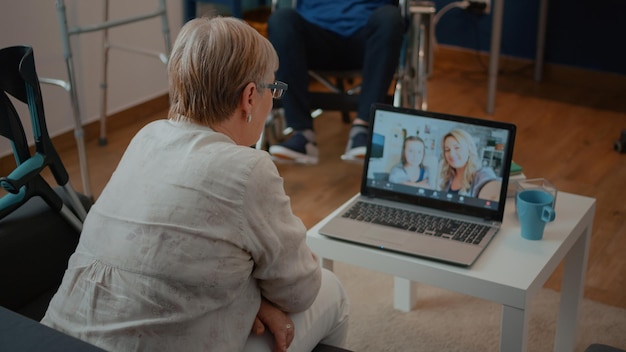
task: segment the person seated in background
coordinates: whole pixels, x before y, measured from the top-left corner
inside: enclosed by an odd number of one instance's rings
[[[240,19],[219,17],[194,19],[184,25],[174,45],[168,66],[171,104],[168,119],[155,121],[143,127],[131,141],[112,177],[88,214],[77,249],[70,260],[61,285],[51,302],[42,323],[110,351],[284,351],[311,351],[320,341],[341,347],[347,335],[349,303],[342,286],[334,274],[321,268],[319,261],[306,244],[306,227],[293,213],[275,164],[266,152],[249,147],[259,138],[274,98],[280,98],[287,85],[273,80],[279,59],[272,45],[254,29]]]
[[[425,144],[423,140],[416,136],[410,136],[405,138],[403,143],[400,163],[396,165],[390,170],[389,181],[393,183],[399,183],[412,186],[429,188],[428,171],[424,164],[425,154]]]
[[[501,179],[497,177],[493,169],[489,167],[485,167],[481,164],[476,145],[471,135],[466,131],[459,129],[453,129],[442,137],[442,149],[444,157],[442,162],[441,173],[441,190],[445,192],[491,200],[498,200],[501,187]]]
[[[308,94],[309,82],[308,70],[322,69],[331,70],[345,70],[362,69],[362,79],[357,114],[349,134],[344,159],[363,159],[366,149],[370,107],[372,103],[384,101],[397,68],[405,26],[399,7],[392,4],[393,0],[298,0],[295,8],[281,8],[272,13],[268,21],[268,36],[278,53],[281,64],[276,76],[289,84],[290,88],[283,101],[286,124],[294,130],[292,136],[282,144],[270,146],[269,151],[275,160],[309,164],[316,164],[319,158],[311,113],[312,109]]]

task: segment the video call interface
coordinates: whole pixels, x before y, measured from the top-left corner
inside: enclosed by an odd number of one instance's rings
[[[482,208],[497,209],[504,171],[506,152],[509,140],[509,131],[501,129],[467,124],[459,122],[379,110],[374,123],[370,156],[367,172],[367,183],[369,187],[416,196],[469,205]],[[456,173],[463,175],[454,180]]]

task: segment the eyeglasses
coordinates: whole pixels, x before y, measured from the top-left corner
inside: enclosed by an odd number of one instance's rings
[[[276,81],[273,83],[266,84],[264,83],[259,84],[260,87],[269,88],[271,92],[273,99],[280,99],[283,95],[286,90],[287,92],[288,86],[286,83],[280,81]]]

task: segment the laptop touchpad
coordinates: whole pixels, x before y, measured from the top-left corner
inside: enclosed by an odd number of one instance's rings
[[[390,231],[389,228],[385,228],[382,230],[377,226],[370,226],[364,233],[364,237],[374,241],[374,244],[379,244],[384,245],[386,242],[387,244],[402,245],[410,236],[410,234],[403,231]]]

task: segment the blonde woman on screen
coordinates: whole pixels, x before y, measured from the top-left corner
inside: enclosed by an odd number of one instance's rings
[[[442,191],[467,196],[476,197],[489,200],[499,200],[501,181],[496,175],[492,168],[482,166],[475,142],[469,133],[460,129],[453,129],[442,137],[442,142],[443,160],[440,174],[441,180],[440,186]]]

